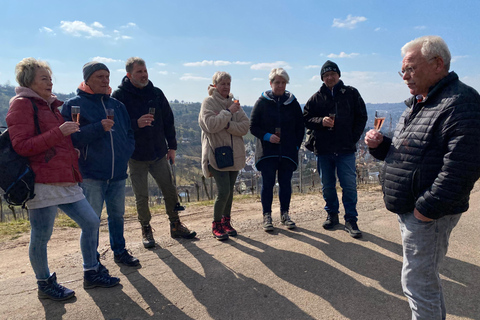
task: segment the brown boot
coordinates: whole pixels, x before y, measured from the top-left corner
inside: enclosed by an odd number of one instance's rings
[[[174,238],[180,238],[191,239],[195,237],[196,236],[196,232],[192,231],[189,230],[184,224],[179,221],[181,220],[177,220],[175,221],[170,223],[170,227],[171,237]]]
[[[145,248],[151,248],[155,247],[155,242],[152,231],[152,226],[151,228],[150,224],[146,224],[148,225],[142,225],[142,232],[143,244]]]

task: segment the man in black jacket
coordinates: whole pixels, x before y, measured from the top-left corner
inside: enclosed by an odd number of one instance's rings
[[[315,141],[314,146],[314,151],[317,156],[317,168],[321,176],[323,196],[326,203],[325,208],[328,215],[322,226],[326,229],[333,229],[339,222],[339,202],[336,189],[336,177],[338,177],[343,194],[342,200],[345,212],[345,229],[353,238],[360,238],[362,234],[357,225],[358,215],[356,208],[357,200],[355,155],[356,145],[362,134],[367,120],[367,114],[365,104],[358,91],[354,87],[344,85],[340,78],[341,74],[337,64],[328,60],[322,67],[320,75],[324,84],[307,102],[304,108],[304,119],[306,128],[314,130]]]
[[[129,167],[133,190],[135,195],[138,217],[142,227],[143,244],[145,248],[155,247],[155,242],[150,224],[151,216],[148,204],[149,191],[148,186],[148,174],[150,173],[161,190],[164,197],[166,210],[170,223],[171,237],[193,238],[196,234],[180,222],[178,211],[184,209],[178,202],[177,192],[172,180],[172,176],[168,162],[174,164],[177,145],[173,113],[166,98],[161,90],[155,87],[149,79],[145,61],[137,56],[127,59],[126,66],[127,73],[119,87],[111,96],[125,104],[131,120],[131,125],[134,131],[135,145],[135,150],[129,162]]]
[[[412,95],[406,102],[407,107],[397,125],[393,139],[384,136],[373,129],[366,133],[365,141],[374,157],[386,161],[382,174],[384,198],[387,209],[398,214],[403,244],[402,286],[412,311],[412,319],[446,319],[446,312],[441,283],[438,271],[448,249],[449,236],[459,220],[462,213],[468,209],[470,192],[480,175],[480,95],[472,88],[461,82],[455,72],[449,72],[451,56],[448,47],[441,37],[435,36],[426,36],[411,41],[402,48],[403,61],[401,74]]]

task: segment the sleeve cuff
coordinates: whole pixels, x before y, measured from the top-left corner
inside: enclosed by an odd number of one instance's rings
[[[266,133],[263,138],[264,141],[270,141],[270,137],[273,135],[270,133]]]

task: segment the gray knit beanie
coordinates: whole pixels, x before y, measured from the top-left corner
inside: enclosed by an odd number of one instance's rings
[[[96,61],[92,61],[87,63],[83,66],[83,77],[85,81],[87,81],[91,75],[95,72],[99,70],[105,70],[109,72],[109,71],[108,67],[104,64]]]
[[[340,78],[341,74],[337,64],[329,60],[327,60],[324,64],[321,69],[320,76],[321,74],[321,79],[323,82],[323,75],[327,72],[332,71],[337,72]]]

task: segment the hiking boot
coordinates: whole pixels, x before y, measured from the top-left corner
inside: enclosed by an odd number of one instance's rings
[[[107,269],[104,267],[103,271],[99,268],[97,271],[93,270],[84,271],[84,284],[83,282],[84,289],[89,289],[97,287],[102,287],[106,288],[115,286],[120,283],[120,278],[110,276]]]
[[[228,235],[224,230],[221,222],[217,222],[213,221],[212,226],[212,233],[214,237],[218,240],[227,240],[229,236]]]
[[[290,218],[288,212],[284,212],[282,213],[281,214],[281,223],[285,225],[287,228],[288,229],[293,229],[297,226],[296,225]]]
[[[140,263],[138,259],[134,257],[126,250],[124,250],[124,252],[118,255],[116,254],[114,254],[114,261],[117,263],[121,263],[127,266],[131,267],[138,266]]]
[[[334,214],[328,214],[326,221],[323,224],[323,228],[329,230],[329,229],[333,229],[335,226],[339,224],[339,222],[338,213]]]
[[[232,227],[231,222],[231,217],[223,216],[221,222],[223,229],[228,235],[229,236],[235,236],[237,235],[237,231]]]
[[[172,222],[170,224],[170,229],[171,237],[174,238],[180,238],[191,239],[195,237],[196,236],[196,232],[194,231],[190,231],[184,224],[179,221],[181,220],[176,220],[178,221]]]
[[[359,229],[356,222],[354,221],[346,221],[345,224],[345,231],[347,231],[349,233],[351,237],[356,238],[360,238],[362,237],[362,233]]]
[[[180,205],[180,204],[178,201],[175,206],[174,211],[183,211],[185,210],[185,206]]]
[[[274,230],[274,226],[273,228],[271,213],[269,212],[263,214],[263,227],[264,231],[268,231],[266,232],[272,231]]]
[[[41,280],[37,281],[38,289],[38,299],[49,299],[53,300],[58,301],[66,300],[74,297],[75,293],[74,291],[64,287],[57,283],[56,274],[57,273],[53,273],[50,277],[45,280]]]
[[[149,223],[141,226],[142,230],[142,240],[144,248],[151,248],[155,247],[155,241],[153,235],[153,230]]]

